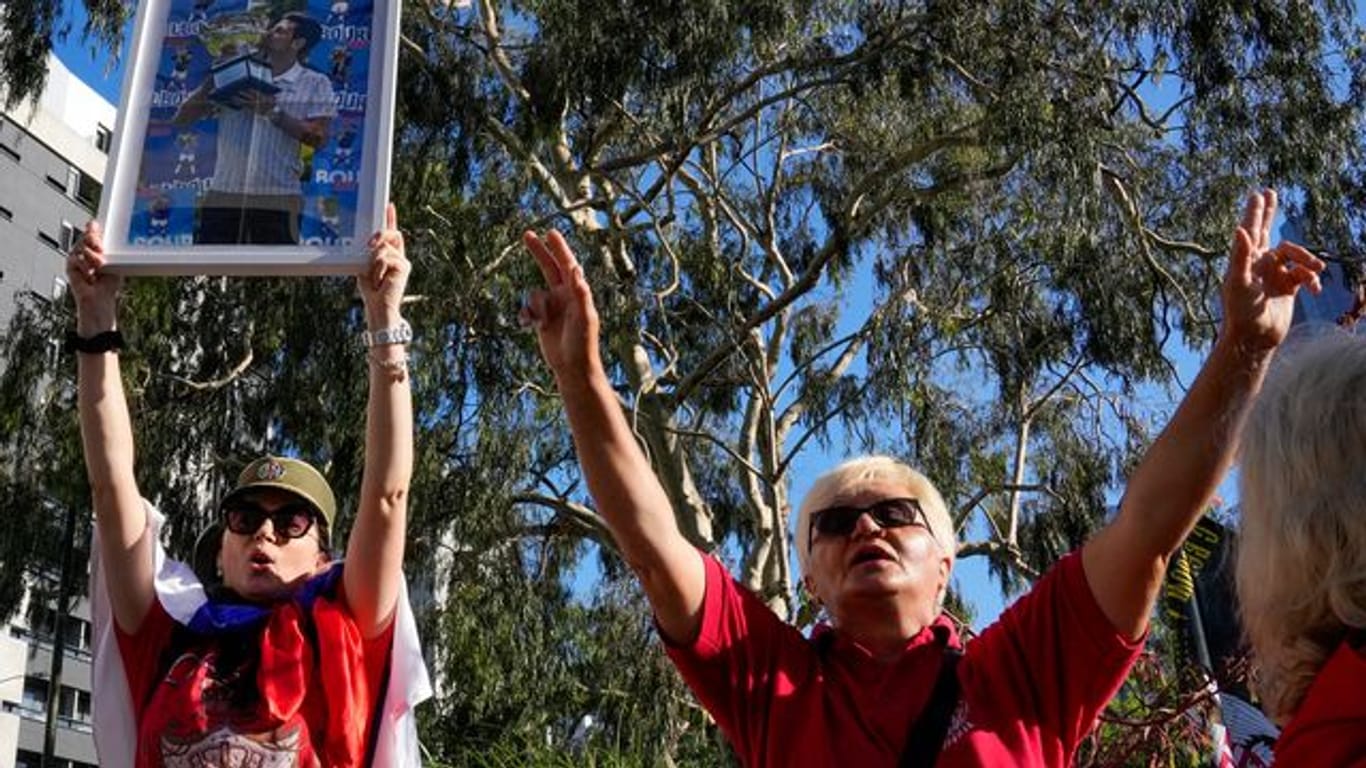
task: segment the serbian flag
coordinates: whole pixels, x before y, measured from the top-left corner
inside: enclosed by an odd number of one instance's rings
[[[120,653],[100,559],[97,529],[92,546],[90,594],[94,635],[94,660],[92,672],[93,733],[101,763],[108,765],[134,765],[137,734],[133,703]],[[376,723],[373,766],[419,767],[421,763],[414,707],[432,695],[432,688],[420,647],[405,583],[401,583],[389,661],[389,681]],[[149,502],[144,502],[153,550],[154,578],[157,598],[170,618],[193,630],[207,631],[216,626],[238,625],[261,620],[261,609],[245,606],[223,607],[208,601],[204,588],[188,564],[168,558],[158,538],[163,518]],[[334,567],[332,578],[318,577],[314,590],[327,588],[341,570]],[[315,595],[303,595],[307,603]]]

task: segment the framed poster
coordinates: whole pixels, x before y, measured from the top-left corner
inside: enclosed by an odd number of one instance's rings
[[[368,239],[383,224],[390,172],[400,0],[141,0],[100,209],[111,269],[128,274],[325,274],[357,271],[366,261]]]

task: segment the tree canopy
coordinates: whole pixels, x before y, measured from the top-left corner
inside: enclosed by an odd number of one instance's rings
[[[1217,283],[1239,199],[1256,184],[1273,185],[1313,247],[1350,255],[1365,212],[1362,33],[1349,2],[917,2],[818,0],[477,1],[470,9],[428,0],[405,3],[393,190],[413,260],[414,377],[420,421],[408,571],[426,608],[424,629],[443,692],[423,716],[424,739],[435,760],[462,765],[491,750],[517,754],[568,743],[586,714],[585,744],[614,745],[641,761],[716,761],[718,739],[651,647],[649,619],[582,484],[551,380],[515,310],[538,276],[517,243],[523,228],[560,227],[580,254],[603,316],[603,350],[619,396],[689,538],[721,556],[780,613],[807,623],[790,552],[793,474],[811,458],[881,450],[904,458],[934,479],[960,522],[960,558],[986,557],[1004,592],[1019,590],[1102,522],[1107,498],[1168,414],[1139,396],[1147,387],[1177,388],[1171,357],[1180,344],[1204,346],[1217,330]],[[351,342],[360,318],[347,280],[134,280],[122,308],[133,349],[125,355],[144,491],[168,513],[170,543],[185,548],[209,516],[213,496],[248,456],[267,447],[321,459],[342,499],[354,498],[362,458],[363,363]],[[66,360],[47,368],[41,342],[69,325],[68,307],[36,303],[5,336],[0,412],[13,438],[2,465],[16,490],[80,475]],[[37,4],[5,4],[7,34],[48,35],[13,14]]]
[[[75,3],[46,0],[8,0],[0,5],[0,88],[7,110],[41,93],[47,77],[47,57],[55,42],[67,40],[75,31],[69,14]],[[130,15],[131,6],[119,0],[80,0],[86,15],[86,22],[79,33],[80,39],[95,49],[106,50],[112,58],[118,56],[122,46],[123,27]]]

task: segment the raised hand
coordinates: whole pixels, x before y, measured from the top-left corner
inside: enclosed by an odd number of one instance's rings
[[[357,284],[365,306],[368,319],[382,323],[387,327],[391,320],[397,320],[412,264],[407,260],[403,235],[398,229],[396,209],[391,202],[386,209],[384,229],[376,233],[369,242],[370,260],[365,271],[357,275]]]
[[[535,327],[543,356],[562,385],[569,379],[585,376],[601,364],[598,348],[599,320],[590,289],[580,265],[561,234],[552,230],[543,238],[530,231],[523,233],[523,243],[535,259],[546,281],[546,290],[532,290],[518,317],[523,323]]]
[[[1276,191],[1269,189],[1249,195],[1242,221],[1235,233],[1229,265],[1221,290],[1224,311],[1223,332],[1232,340],[1254,352],[1272,349],[1286,337],[1293,315],[1295,294],[1303,285],[1316,294],[1322,290],[1319,275],[1326,264],[1301,246],[1286,241],[1271,248],[1270,233],[1277,209]]]
[[[117,297],[122,285],[121,275],[103,271],[108,262],[102,247],[102,228],[98,222],[91,220],[66,259],[66,272],[68,284],[77,305],[78,333],[87,336],[115,328]]]

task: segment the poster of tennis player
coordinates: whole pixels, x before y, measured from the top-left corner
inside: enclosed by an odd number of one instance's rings
[[[124,85],[124,98],[101,209],[111,266],[131,273],[343,273],[364,262],[368,236],[381,224],[388,186],[399,0],[152,0],[140,4],[135,43]]]

